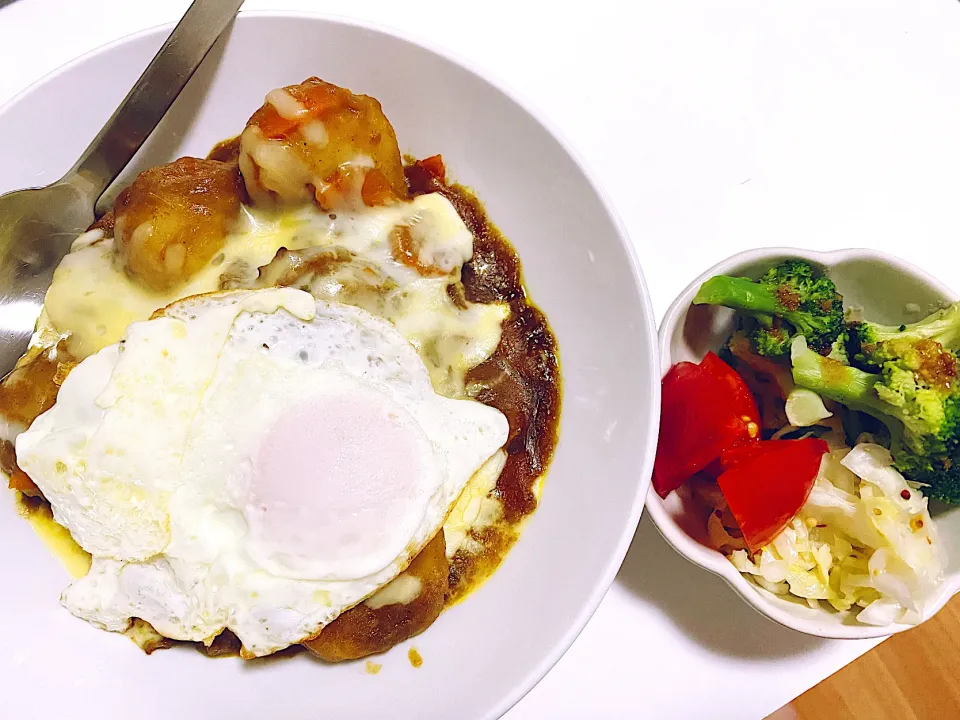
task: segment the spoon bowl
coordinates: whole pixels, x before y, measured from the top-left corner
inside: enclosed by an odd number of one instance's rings
[[[77,235],[94,222],[94,197],[69,183],[58,182],[45,187],[15,191],[0,196],[0,375],[9,372],[26,349],[41,311],[44,295],[52,280],[53,272]]]

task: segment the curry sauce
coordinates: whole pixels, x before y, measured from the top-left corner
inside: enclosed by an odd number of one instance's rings
[[[503,325],[500,342],[493,356],[466,375],[468,393],[477,400],[501,411],[509,422],[506,464],[498,479],[495,493],[504,507],[504,522],[481,531],[476,538],[483,549],[480,553],[458,551],[451,563],[449,602],[456,602],[493,571],[516,539],[518,523],[536,508],[535,484],[549,464],[557,441],[560,409],[560,375],[556,341],[543,313],[530,302],[523,286],[520,260],[514,248],[489,219],[481,203],[471,191],[461,185],[447,183],[441,156],[434,156],[421,161],[410,160],[406,168],[407,181],[412,195],[438,192],[451,202],[474,236],[474,255],[462,268],[461,279],[466,300],[477,303],[507,302],[512,312]]]

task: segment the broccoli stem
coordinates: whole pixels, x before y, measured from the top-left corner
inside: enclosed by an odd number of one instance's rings
[[[889,414],[890,406],[878,397],[874,387],[881,379],[880,375],[866,372],[821,355],[808,348],[804,340],[801,336],[795,340],[791,351],[792,371],[794,381],[797,385],[814,391],[823,396],[856,410],[868,413],[885,422],[894,420]]]
[[[852,410],[862,412],[877,419],[887,427],[891,438],[890,452],[896,457],[904,445],[904,419],[896,416],[896,409],[881,399],[874,388],[882,380],[881,376],[854,368],[832,358],[823,356],[808,348],[803,337],[799,337],[794,341],[791,351],[792,375],[797,386],[807,388]]]
[[[820,355],[807,347],[805,339],[801,336],[795,339],[791,348],[792,372],[797,386],[812,390],[853,410],[863,412],[884,423],[890,431],[890,447],[897,469],[909,479],[929,485],[928,495],[949,502],[960,502],[960,458],[956,457],[957,442],[953,396],[941,401],[948,406],[941,409],[945,417],[945,422],[930,428],[924,426],[933,414],[887,402],[877,393],[877,388],[887,377],[857,369]]]
[[[861,324],[861,338],[871,343],[878,343],[890,340],[901,339],[916,342],[921,340],[930,339],[940,342],[945,348],[956,350],[960,344],[960,303],[955,303],[949,307],[942,309],[919,321],[907,325],[885,326],[866,321]]]
[[[734,309],[752,313],[758,313],[771,316],[782,313],[783,309],[775,295],[764,286],[747,278],[724,276],[714,276],[702,284],[693,300],[693,304],[721,305]]]
[[[705,304],[725,306],[753,316],[764,327],[768,327],[773,316],[779,317],[788,322],[803,334],[816,336],[824,331],[824,320],[801,310],[793,310],[785,306],[769,286],[743,278],[727,276],[714,276],[702,284],[693,300],[693,304]]]

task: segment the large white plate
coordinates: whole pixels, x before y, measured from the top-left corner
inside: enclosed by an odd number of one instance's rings
[[[316,75],[379,98],[396,128],[402,151],[421,156],[442,152],[454,177],[476,189],[494,219],[519,249],[531,295],[547,313],[560,343],[565,388],[561,438],[540,507],[501,569],[483,588],[446,613],[423,635],[376,660],[384,665],[379,675],[367,675],[362,662],[328,667],[305,656],[245,663],[237,659],[211,660],[186,647],[145,656],[126,638],[101,632],[70,616],[57,602],[69,576],[15,513],[9,492],[0,501],[0,565],[5,575],[0,600],[0,675],[4,680],[3,715],[16,718],[208,717],[307,718],[493,718],[503,713],[542,677],[583,628],[615,575],[639,518],[650,472],[658,418],[659,387],[655,356],[656,330],[644,282],[624,231],[600,191],[562,141],[518,101],[456,60],[380,30],[319,17],[244,14],[206,62],[137,160],[140,168],[186,154],[204,155],[215,141],[235,135],[269,89]],[[4,155],[0,168],[0,191],[52,181],[71,165],[158,48],[168,29],[161,28],[124,39],[80,59],[49,76],[0,110]],[[416,670],[407,661],[407,645],[417,646],[425,664]]]

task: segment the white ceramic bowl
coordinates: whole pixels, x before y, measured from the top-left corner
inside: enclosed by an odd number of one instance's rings
[[[668,310],[659,328],[661,373],[679,361],[700,361],[707,352],[721,349],[733,330],[733,310],[708,306],[694,306],[690,303],[704,280],[719,274],[756,278],[774,264],[788,258],[804,259],[823,269],[835,283],[847,306],[867,307],[871,321],[892,324],[915,321],[940,302],[957,300],[956,295],[924,272],[903,260],[871,250],[851,249],[825,253],[788,248],[768,248],[739,253],[710,268],[690,284]],[[722,554],[707,545],[705,512],[674,492],[663,501],[651,487],[648,492],[647,509],[664,538],[685,558],[723,578],[750,606],[783,625],[812,635],[830,638],[877,638],[914,627],[902,624],[879,627],[859,623],[852,614],[813,609],[801,601],[777,596],[743,577]],[[954,550],[960,546],[960,508],[948,510],[943,506],[931,509],[949,560],[946,579],[924,608],[924,620],[936,613],[960,588],[960,559]],[[905,305],[916,302],[923,310],[915,315],[907,315]]]
[[[615,576],[639,519],[651,469],[659,409],[655,318],[627,235],[595,182],[562,139],[512,95],[445,53],[376,28],[316,16],[244,13],[209,57],[137,160],[140,168],[186,154],[204,155],[216,141],[237,134],[269,89],[316,75],[379,99],[397,131],[402,151],[422,157],[441,152],[453,177],[476,190],[494,220],[518,248],[531,296],[548,315],[559,342],[564,379],[564,406],[559,443],[538,510],[501,568],[484,587],[444,614],[426,633],[380,657],[381,673],[365,674],[363,662],[326,666],[304,655],[270,661],[210,660],[185,647],[144,656],[128,639],[97,630],[59,608],[58,597],[69,577],[16,513],[6,491],[0,497],[0,561],[5,579],[0,597],[0,673],[6,688],[5,717],[120,717],[133,712],[139,718],[199,717],[318,718],[494,718],[505,712],[549,670],[587,622]],[[69,167],[125,94],[170,29],[158,28],[118,41],[53,73],[0,110],[0,137],[6,138],[0,172],[0,191],[49,182]],[[414,670],[406,656],[411,644],[423,655],[423,666]]]

